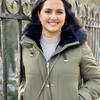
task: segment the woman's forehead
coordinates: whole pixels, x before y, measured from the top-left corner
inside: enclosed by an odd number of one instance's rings
[[[53,8],[60,9],[64,9],[64,5],[62,1],[63,0],[46,0],[43,6],[43,8]]]

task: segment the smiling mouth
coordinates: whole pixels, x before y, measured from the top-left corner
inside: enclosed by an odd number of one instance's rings
[[[47,22],[51,25],[57,25],[59,23],[57,22]]]

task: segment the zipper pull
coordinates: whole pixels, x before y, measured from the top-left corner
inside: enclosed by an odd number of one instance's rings
[[[30,52],[29,56],[31,57],[35,54],[32,52],[32,48],[30,48]]]
[[[63,51],[62,55],[64,59],[64,61],[65,63],[69,61],[68,60],[66,55]]]
[[[47,66],[46,64],[48,75],[49,73],[49,62],[47,62]]]

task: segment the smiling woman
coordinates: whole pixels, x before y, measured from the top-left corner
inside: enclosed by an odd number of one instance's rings
[[[60,0],[59,1],[58,3],[58,0],[50,0],[52,1],[47,1],[45,2],[43,7],[39,13],[38,11],[38,15],[41,22],[43,26],[43,32],[46,37],[51,37],[49,38],[59,35],[61,33],[61,29],[64,24],[65,20],[65,15],[66,17],[65,10],[65,9],[62,1]],[[56,2],[56,5],[53,4]]]
[[[17,71],[16,80],[21,79],[21,82],[19,86],[18,98],[20,98],[17,100],[95,100],[99,95],[100,97],[100,68],[96,63],[95,59],[87,43],[87,32],[82,27],[82,25],[79,19],[77,19],[77,18],[72,10],[72,5],[66,0],[38,0],[34,6],[31,12],[31,20],[30,24],[27,25],[22,34],[21,40],[20,43],[22,47],[22,62],[20,70],[20,72],[17,67]],[[19,71],[20,73],[20,79],[19,77]]]

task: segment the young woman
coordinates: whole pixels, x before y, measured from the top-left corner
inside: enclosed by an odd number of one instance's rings
[[[21,79],[20,81],[19,90],[18,92],[19,96],[18,100],[95,100],[100,94],[100,67],[98,66],[97,65],[92,53],[86,41],[87,39],[87,34],[85,30],[83,29],[81,24],[77,18],[76,18],[74,13],[73,13],[71,4],[66,0],[38,0],[32,10],[31,15],[32,22],[24,29],[23,34],[21,39],[22,51],[22,64],[21,68],[16,68],[22,70],[18,71],[17,70],[17,74],[16,79]],[[20,75],[19,77],[19,73],[20,71]]]

